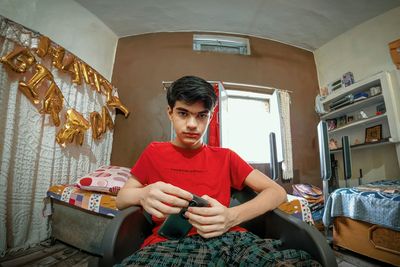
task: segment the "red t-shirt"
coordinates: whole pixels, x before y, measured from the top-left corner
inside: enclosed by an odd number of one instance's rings
[[[141,184],[146,185],[161,181],[174,185],[199,196],[207,195],[217,200],[222,204],[228,207],[230,202],[230,191],[231,187],[239,190],[242,189],[244,181],[253,169],[251,166],[242,159],[234,152],[227,148],[211,147],[204,145],[198,149],[192,150],[185,149],[175,146],[169,142],[152,142],[144,151],[132,169],[131,172]],[[167,240],[157,234],[158,229],[164,220],[153,216],[152,218],[156,225],[153,230],[153,234],[145,240],[142,246],[146,246],[155,243]],[[188,235],[197,234],[196,229],[192,228]],[[244,229],[239,227],[235,227],[229,230],[243,231]]]

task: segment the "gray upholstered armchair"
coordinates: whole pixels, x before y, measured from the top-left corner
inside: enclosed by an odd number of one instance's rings
[[[287,214],[278,209],[276,209],[243,224],[242,226],[261,237],[265,238],[280,239],[284,248],[300,249],[307,252],[324,266],[330,267],[337,266],[335,256],[324,237],[318,230],[294,217]],[[121,211],[108,226],[103,237],[102,245],[103,257],[98,258],[98,262],[94,262],[90,265],[107,266],[111,266],[122,261],[126,257],[134,253],[140,246],[146,237],[151,234],[152,225],[148,217],[145,216],[141,208],[134,206]],[[232,192],[231,205],[232,206],[245,202],[255,196],[254,192],[248,188],[243,189],[245,190]]]

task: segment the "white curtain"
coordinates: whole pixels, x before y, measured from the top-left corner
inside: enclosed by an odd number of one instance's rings
[[[55,127],[49,115],[40,114],[37,109],[18,89],[18,82],[24,76],[6,68],[5,64],[0,64],[0,255],[4,255],[6,251],[26,248],[48,238],[50,233],[48,219],[43,215],[44,201],[48,187],[55,184],[70,184],[75,182],[76,178],[104,164],[109,164],[113,137],[112,132],[107,131],[101,140],[93,141],[90,129],[86,132],[84,142],[82,146],[72,143],[63,148],[55,141],[56,134],[61,127]],[[67,108],[73,108],[79,112],[88,120],[90,112],[95,111],[101,113],[101,109],[105,104],[105,97],[101,95],[84,84],[78,86],[72,83],[70,78],[56,69],[52,69],[51,64],[45,66],[54,74],[54,80],[62,92],[65,98],[64,110],[60,112],[61,123],[64,121],[64,115]],[[14,49],[16,44],[31,48],[37,46],[39,34],[31,31],[0,16],[0,57],[4,56]],[[115,115],[114,110],[109,110],[114,121]]]
[[[292,146],[292,142],[290,122],[290,96],[288,92],[283,90],[277,90],[278,96],[279,107],[281,119],[281,128],[283,153],[282,174],[282,180],[288,180],[293,178],[293,165]]]

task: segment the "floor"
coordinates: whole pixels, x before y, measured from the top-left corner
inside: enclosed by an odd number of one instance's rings
[[[31,266],[29,267],[38,266],[75,267],[84,267],[89,266],[89,262],[93,262],[95,260],[95,256],[89,254],[57,241],[52,245],[49,240],[44,242],[40,246],[33,247],[28,250],[18,252],[8,255],[0,259],[0,266],[4,267],[25,266]],[[387,266],[389,265],[345,250],[335,250],[337,261],[339,267],[374,267]]]
[[[94,256],[84,252],[60,242],[56,241],[55,244],[51,244],[50,240],[42,242],[40,245],[31,248],[27,250],[17,252],[7,255],[0,259],[0,266],[3,267],[26,266],[32,267],[34,266],[38,266],[75,267],[85,267],[89,265],[89,262],[95,258]]]
[[[383,267],[392,266],[390,265],[364,256],[345,250],[341,250],[337,251],[333,251],[335,252],[337,262],[339,267]]]

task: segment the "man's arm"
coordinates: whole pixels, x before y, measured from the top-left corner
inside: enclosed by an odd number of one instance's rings
[[[123,209],[133,205],[141,205],[148,213],[160,218],[165,218],[168,214],[179,213],[182,207],[187,207],[189,202],[192,198],[192,194],[173,185],[162,182],[158,182],[145,186],[144,186],[134,177],[128,179],[123,188],[119,192],[116,199],[116,204],[118,209]]]
[[[286,200],[286,191],[278,184],[258,170],[253,170],[244,181],[244,185],[248,186],[259,194],[253,199],[240,205],[230,208],[225,207],[216,200],[207,196],[202,196],[209,202],[211,207],[203,208],[193,207],[189,207],[188,211],[186,214],[193,226],[197,228],[199,234],[204,237],[207,238],[218,236],[224,233],[234,226],[241,224],[242,222],[250,220],[270,210],[273,210]]]
[[[231,208],[231,211],[230,211],[235,219],[234,225],[237,225],[245,221],[247,221],[276,208],[285,201],[287,200],[287,194],[284,188],[271,179],[267,176],[259,171],[255,169],[249,175],[246,179],[244,183],[259,194],[253,199],[241,205]]]

